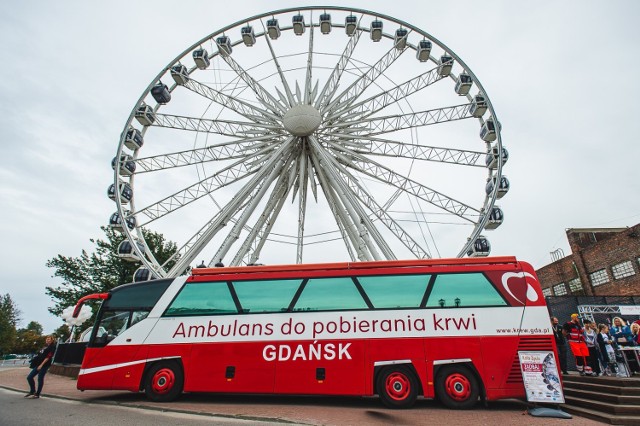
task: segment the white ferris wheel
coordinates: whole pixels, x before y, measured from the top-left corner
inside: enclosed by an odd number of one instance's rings
[[[108,192],[118,207],[109,224],[127,235],[118,252],[124,258],[144,263],[135,280],[176,276],[195,264],[234,266],[238,265],[475,256],[488,256],[491,247],[484,231],[496,229],[503,221],[503,211],[494,203],[508,192],[509,182],[501,171],[509,155],[502,145],[499,123],[489,98],[475,74],[453,51],[427,32],[400,20],[365,10],[339,7],[303,7],[279,10],[250,17],[216,31],[184,50],[152,79],[128,117],[112,164],[115,178]],[[179,246],[175,256],[161,264],[149,251],[142,228],[160,232]]]

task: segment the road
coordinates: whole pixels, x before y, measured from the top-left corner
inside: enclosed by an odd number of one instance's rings
[[[513,426],[531,425],[592,426],[600,423],[579,417],[568,420],[534,417],[526,415],[526,406],[521,401],[511,400],[490,402],[486,408],[480,402],[473,410],[451,410],[444,407],[437,401],[421,399],[411,409],[395,410],[385,408],[377,397],[338,397],[258,395],[226,395],[207,393],[182,395],[178,400],[168,403],[154,403],[147,400],[144,394],[118,391],[78,391],[74,379],[47,373],[42,399],[36,400],[26,400],[22,397],[28,388],[25,378],[30,369],[22,367],[0,369],[0,410],[0,425],[90,425],[94,426],[129,424],[142,425],[255,424],[354,425],[380,426],[401,425],[446,424],[450,426],[488,425]]]
[[[275,425],[271,422],[232,419],[208,414],[194,414],[135,408],[103,403],[88,403],[57,398],[26,399],[21,393],[0,388],[0,405],[1,409],[0,426],[90,426],[125,425],[132,424],[138,426],[172,426],[179,425],[183,426],[218,425],[224,426],[253,425]]]

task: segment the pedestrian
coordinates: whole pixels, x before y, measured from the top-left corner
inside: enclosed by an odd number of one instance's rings
[[[611,334],[615,340],[618,345],[623,346],[633,346],[632,341],[632,333],[630,328],[622,318],[618,317],[613,317],[613,325],[610,330]]]
[[[605,324],[598,324],[598,330],[597,341],[600,348],[601,359],[605,368],[605,375],[609,376],[612,375],[619,375],[614,348],[613,347],[614,342],[612,337],[609,333],[609,327]]]
[[[640,325],[635,322],[631,324],[632,340],[632,341],[636,346],[640,345]]]
[[[597,338],[597,333],[595,323],[585,319],[583,323],[584,323],[584,340],[589,352],[588,363],[592,370],[594,376],[599,376],[601,372],[599,359],[597,345],[598,347]]]
[[[56,342],[53,336],[50,335],[46,337],[46,346],[39,351],[31,360],[30,365],[31,371],[27,377],[27,381],[29,385],[30,389],[29,393],[25,395],[25,398],[32,398],[36,399],[40,397],[44,382],[44,378],[52,362],[56,347]],[[37,374],[38,378],[38,386],[36,391],[34,378]]]
[[[563,325],[563,331],[569,343],[569,346],[575,358],[576,363],[576,367],[580,375],[592,374],[591,366],[588,365],[587,360],[589,352],[584,340],[583,328],[580,322],[578,314],[575,313],[571,315],[571,320]]]
[[[568,375],[567,366],[567,353],[566,339],[564,335],[562,326],[559,323],[557,317],[551,317],[551,322],[558,354],[560,367],[563,374]]]

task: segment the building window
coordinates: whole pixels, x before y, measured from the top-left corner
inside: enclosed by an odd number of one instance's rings
[[[579,278],[575,278],[569,281],[568,280],[569,288],[572,293],[581,292],[583,291],[583,287],[581,282]]]
[[[560,283],[560,284],[553,286],[553,290],[555,295],[558,296],[565,295],[567,294],[567,290],[565,285],[564,283]]]
[[[591,284],[595,287],[603,284],[609,282],[609,278],[606,269],[602,269],[600,270],[599,270],[589,274],[590,280],[591,280]]]
[[[551,288],[545,288],[541,290],[543,291],[542,292],[545,297],[552,296],[552,293]]]
[[[630,276],[635,275],[635,272],[631,261],[626,261],[612,266],[612,272],[615,280]]]

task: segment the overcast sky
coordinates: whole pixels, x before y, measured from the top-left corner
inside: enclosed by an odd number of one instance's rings
[[[0,6],[0,38],[4,41],[0,54],[0,141],[4,160],[0,166],[0,228],[2,237],[0,294],[10,293],[22,312],[22,326],[35,319],[50,333],[63,322],[46,311],[51,304],[44,287],[60,284],[44,263],[58,254],[78,256],[82,249],[93,250],[89,238],[103,238],[99,226],[106,224],[114,206],[104,193],[112,178],[110,161],[131,108],[154,76],[175,56],[202,37],[238,20],[273,9],[315,4],[308,2],[237,2],[187,1],[115,1],[103,2],[69,1],[3,2]],[[511,191],[500,203],[508,219],[491,235],[492,255],[515,255],[538,268],[550,262],[550,252],[560,247],[569,254],[564,229],[583,227],[626,227],[640,222],[639,173],[637,164],[640,154],[638,109],[640,53],[639,1],[459,1],[455,2],[354,0],[348,5],[386,14],[420,27],[447,45],[469,65],[489,94],[503,127],[502,138],[511,155],[505,170],[511,183]]]

